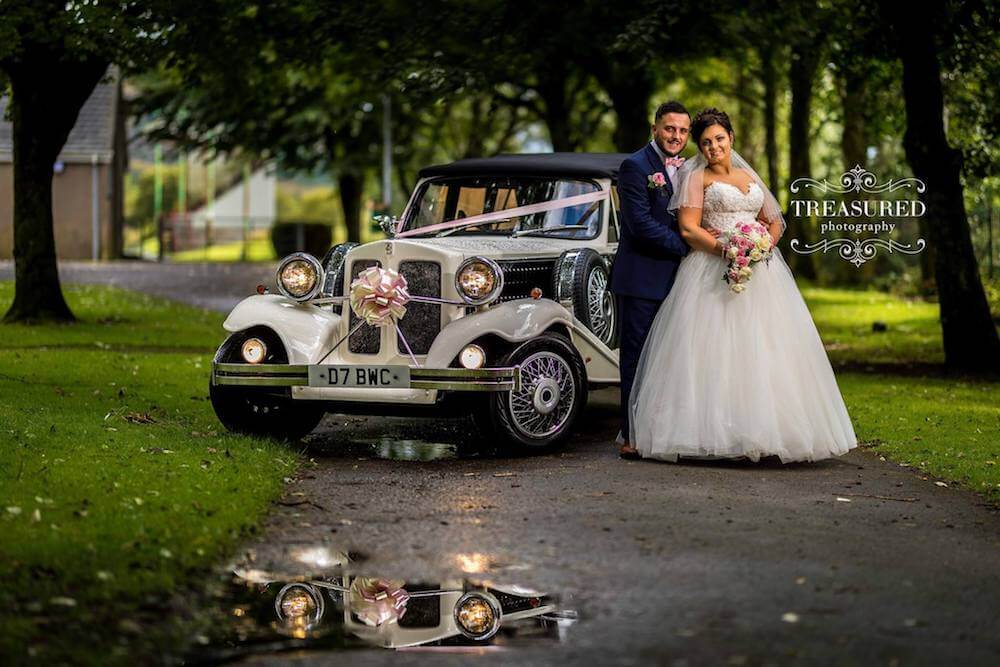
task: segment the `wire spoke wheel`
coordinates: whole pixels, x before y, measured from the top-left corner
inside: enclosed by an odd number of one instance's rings
[[[509,393],[509,406],[513,424],[521,433],[532,438],[543,438],[558,432],[563,428],[573,411],[576,399],[577,390],[569,364],[558,354],[546,350],[531,355],[522,362],[520,371],[521,389]]]
[[[607,288],[608,284],[607,274],[601,268],[595,268],[590,272],[587,285],[587,308],[592,331],[607,345],[611,344],[614,332],[615,317],[613,296]]]

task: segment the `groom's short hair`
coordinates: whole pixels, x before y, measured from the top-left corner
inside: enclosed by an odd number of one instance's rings
[[[690,119],[690,114],[684,105],[677,101],[669,101],[659,105],[656,110],[653,120],[655,124],[664,114],[671,113],[676,113],[688,115]]]

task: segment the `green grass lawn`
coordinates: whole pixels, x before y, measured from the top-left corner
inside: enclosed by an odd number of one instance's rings
[[[852,370],[838,370],[837,379],[859,438],[883,456],[981,492],[995,504],[1000,501],[1000,382],[985,379],[945,377],[941,373],[927,374],[907,372],[908,364],[919,364],[928,369],[944,362],[937,304],[899,298],[876,291],[803,287],[802,291],[834,365]],[[872,331],[875,320],[886,324],[886,331]],[[876,366],[878,373],[856,372],[868,365]],[[886,368],[899,367],[899,374],[884,373]]]
[[[208,369],[214,348],[222,338],[221,315],[113,288],[93,286],[67,286],[66,299],[81,322],[66,326],[0,326],[0,608],[0,655],[24,657],[29,650],[40,664],[67,659],[99,663],[124,659],[126,648],[156,655],[158,643],[172,642],[169,624],[157,621],[171,593],[189,586],[249,533],[298,462],[298,454],[285,445],[223,433],[207,400]],[[0,308],[6,309],[13,297],[12,284],[0,282]]]
[[[907,300],[877,291],[803,287],[802,292],[824,341],[831,361],[834,365],[870,363],[874,364],[943,363],[944,359],[942,346],[938,304],[919,300]],[[873,331],[875,321],[886,325],[886,331]]]

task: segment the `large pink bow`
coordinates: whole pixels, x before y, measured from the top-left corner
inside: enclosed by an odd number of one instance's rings
[[[406,311],[405,305],[410,299],[405,278],[394,270],[375,266],[365,270],[350,285],[350,304],[354,313],[372,326],[389,326],[402,318]]]

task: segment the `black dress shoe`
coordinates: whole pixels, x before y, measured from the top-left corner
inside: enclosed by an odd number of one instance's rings
[[[639,452],[633,448],[632,449],[624,451],[620,449],[619,452],[619,457],[623,459],[630,460],[639,460],[642,458]]]

